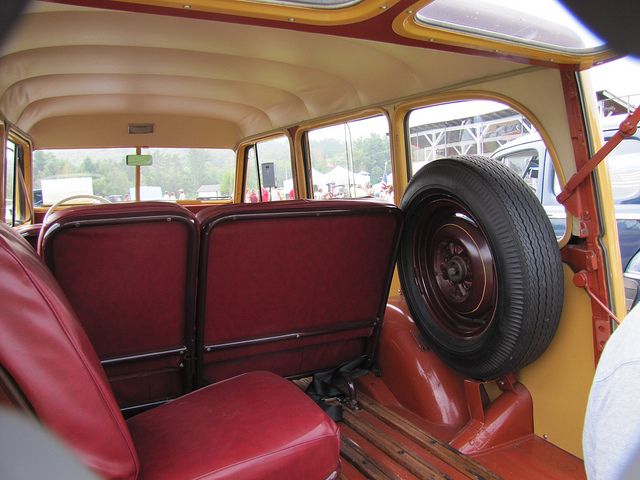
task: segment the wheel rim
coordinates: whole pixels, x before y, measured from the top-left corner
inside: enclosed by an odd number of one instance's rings
[[[440,196],[427,198],[418,209],[413,251],[415,279],[423,300],[436,323],[449,334],[460,340],[471,340],[481,335],[489,329],[492,324],[498,297],[498,288],[493,255],[488,241],[472,213],[461,203],[450,197]]]

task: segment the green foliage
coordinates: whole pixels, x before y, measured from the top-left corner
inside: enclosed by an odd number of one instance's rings
[[[356,138],[352,143],[351,152],[353,163],[353,169],[356,173],[362,171],[369,172],[372,183],[378,183],[385,172],[385,164],[387,168],[386,172],[390,174],[390,149],[388,137],[373,132],[367,137]],[[334,138],[325,138],[312,141],[310,145],[312,164],[313,168],[325,174],[337,166],[348,168],[348,153],[345,141]]]
[[[387,173],[390,173],[391,158],[390,157],[390,147],[388,137],[384,137],[372,132],[368,137],[357,138],[353,143],[353,152],[354,168],[356,172],[363,171],[370,173],[372,183],[378,183],[384,172],[385,166],[387,164]]]
[[[153,155],[153,167],[143,167],[141,178],[141,185],[160,186],[164,192],[178,196],[178,190],[183,189],[187,199],[197,199],[197,190],[204,185],[220,185],[220,190],[230,195],[233,190],[233,184],[235,176],[235,156],[232,152],[223,150],[211,150],[193,149],[176,151],[159,149],[151,149],[149,153]]]

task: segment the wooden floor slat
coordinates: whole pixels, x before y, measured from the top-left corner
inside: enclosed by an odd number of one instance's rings
[[[501,477],[492,472],[471,458],[461,453],[446,443],[436,438],[417,427],[408,420],[397,413],[369,398],[359,393],[359,399],[361,407],[388,425],[399,431],[413,441],[424,448],[430,453],[443,461],[470,478],[474,480],[501,480]]]
[[[354,441],[343,435],[342,434],[341,443],[341,455],[345,458],[370,480],[396,480],[399,478],[394,474],[368,456]]]
[[[400,465],[419,478],[427,480],[452,480],[449,476],[427,462],[415,451],[411,448],[386,435],[371,425],[361,419],[356,414],[346,409],[343,412],[343,422],[378,448]]]

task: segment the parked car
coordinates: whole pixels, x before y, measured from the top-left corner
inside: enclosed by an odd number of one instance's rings
[[[640,277],[640,133],[623,140],[606,159],[611,178],[618,232],[622,266],[625,278],[625,289],[626,303],[628,310],[638,302],[638,281]],[[516,171],[532,189],[544,207],[550,219],[557,237],[562,238],[566,228],[566,215],[564,207],[555,199],[561,188],[549,153],[541,137],[536,133],[521,137],[500,147],[491,156]],[[604,140],[611,139],[624,117],[619,115],[602,119]]]
[[[622,263],[622,268],[626,272],[632,258],[640,249],[640,133],[624,140],[609,156],[607,162],[612,183]],[[556,196],[561,190],[551,157],[541,137],[537,134],[530,134],[508,143],[499,148],[491,156],[513,169],[530,185],[543,205],[553,225],[557,236],[563,237],[566,227],[566,217],[564,207],[558,203]],[[624,116],[616,116],[603,119],[603,133],[605,140],[612,138]]]

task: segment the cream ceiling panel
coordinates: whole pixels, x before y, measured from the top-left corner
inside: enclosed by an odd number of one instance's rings
[[[218,54],[274,62],[284,65],[296,65],[346,78],[361,87],[372,84],[368,73],[382,65],[396,73],[393,83],[416,85],[416,78],[408,65],[397,60],[391,55],[373,50],[365,45],[344,38],[324,36],[320,46],[317,35],[269,28],[151,15],[88,10],[82,11],[40,13],[27,15],[20,28],[21,32],[19,41],[8,43],[4,49],[5,55],[20,51],[55,46],[86,45],[134,46]]]
[[[204,118],[234,123],[237,128],[225,131],[239,135],[226,143],[234,143],[244,137],[318,118],[380,104],[468,81],[518,69],[523,66],[509,62],[412,47],[287,30],[192,19],[74,7],[36,2],[4,46],[0,61],[0,112],[31,134],[43,135],[44,127],[53,128],[54,119],[103,115],[106,122],[118,115],[152,114]]]
[[[236,145],[233,139],[240,138],[241,134],[234,123],[209,118],[153,114],[155,115],[99,115],[50,117],[34,125],[31,132],[36,141],[35,148],[65,148],[71,145],[77,148],[90,148],[140,146],[175,147],[187,146],[195,148],[232,148]],[[127,123],[154,123],[154,134],[130,135],[127,131]]]
[[[314,69],[228,55],[137,47],[83,46],[67,46],[34,49],[16,53],[0,58],[0,91],[4,92],[13,85],[30,78],[60,74],[109,74],[152,75],[165,76],[166,84],[171,84],[171,77],[192,77],[198,79],[225,80],[243,85],[249,99],[254,84],[286,92],[302,101],[310,117],[324,114],[328,108],[338,110],[359,107],[357,92],[350,83],[336,76]],[[282,106],[296,107],[288,102]],[[192,95],[198,95],[198,91],[192,91]]]
[[[61,74],[35,77],[21,81],[8,88],[0,100],[0,109],[7,117],[18,119],[29,104],[40,100],[77,95],[99,95],[112,94],[174,96],[223,101],[238,104],[247,104],[253,106],[267,115],[272,125],[288,121],[293,116],[300,119],[306,118],[308,114],[304,102],[298,97],[282,90],[246,82],[186,77],[153,75],[98,74],[85,74],[77,75]],[[282,109],[285,104],[287,109]]]
[[[245,135],[254,130],[263,131],[271,129],[272,125],[264,113],[257,109],[246,105],[210,100],[183,97],[142,95],[94,95],[61,97],[36,101],[30,104],[24,111],[17,123],[29,131],[33,125],[46,118],[73,115],[114,114],[125,111],[133,113],[170,115],[175,112],[188,116],[217,118],[226,121],[230,121],[247,129],[240,131]]]

